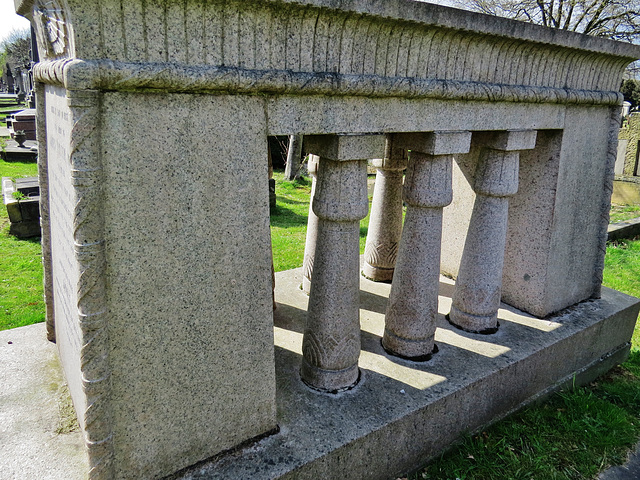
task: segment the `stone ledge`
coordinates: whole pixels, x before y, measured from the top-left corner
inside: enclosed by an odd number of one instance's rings
[[[218,66],[193,66],[174,63],[129,63],[100,60],[62,59],[37,63],[34,68],[35,79],[46,84],[62,86],[70,90],[88,89],[126,91],[137,89],[188,93],[247,93],[377,97],[381,98],[402,97],[414,99],[427,98],[474,101],[603,105],[619,105],[623,95],[614,91],[589,90],[457,80],[427,79],[411,77],[391,77],[375,75],[360,75],[317,72],[296,72],[285,70],[263,70]]]
[[[449,326],[441,315],[435,341],[441,350],[429,362],[418,364],[387,356],[380,344],[389,285],[361,280],[362,353],[360,360],[362,380],[354,390],[333,396],[312,392],[301,384],[298,372],[301,359],[300,349],[307,298],[297,287],[301,281],[301,270],[276,273],[278,308],[275,313],[278,422],[282,432],[210,464],[205,463],[176,477],[181,479],[246,478],[262,479],[283,478],[334,478],[373,479],[391,478],[418,467],[438,454],[462,434],[488,424],[573,380],[586,382],[625,358],[640,304],[638,300],[605,288],[602,299],[585,302],[551,318],[541,320],[504,305],[499,314],[501,328],[494,336],[477,336],[461,332]],[[441,279],[440,314],[448,312],[453,287],[449,280]]]
[[[496,335],[480,337],[455,330],[440,316],[436,340],[440,350],[429,362],[418,364],[388,356],[380,344],[389,285],[361,279],[362,352],[360,362],[362,380],[354,390],[334,396],[311,391],[299,381],[300,349],[307,298],[300,289],[301,269],[277,273],[275,322],[278,418],[280,433],[219,457],[216,462],[204,462],[172,477],[176,479],[250,478],[255,479],[292,478],[339,478],[385,479],[419,467],[465,433],[488,424],[559,387],[585,383],[625,358],[640,304],[637,299],[605,288],[601,299],[584,302],[547,319],[537,319],[504,305],[499,314],[501,327]],[[1,412],[8,412],[8,438],[15,438],[1,464],[5,472],[27,472],[34,478],[80,479],[86,460],[79,450],[83,442],[79,433],[56,435],[53,430],[58,415],[50,383],[60,380],[55,346],[46,342],[44,324],[0,332],[0,363],[5,366],[0,378],[6,387],[0,395]],[[451,281],[441,278],[440,314],[449,311],[453,287]],[[33,416],[46,417],[45,421],[32,422]]]
[[[632,238],[636,236],[640,235],[640,217],[632,219],[622,222],[615,223],[608,226],[608,233],[607,240],[610,241],[622,239],[627,238]]]

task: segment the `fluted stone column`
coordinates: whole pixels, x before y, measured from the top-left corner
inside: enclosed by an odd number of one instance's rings
[[[497,314],[501,297],[502,276],[507,228],[509,197],[518,192],[519,155],[518,151],[535,148],[536,131],[509,131],[496,134],[487,143],[481,154],[476,171],[473,187],[476,197],[464,248],[453,298],[451,311],[448,317],[451,323],[467,331],[479,333],[493,333],[498,329]]]
[[[303,265],[303,273],[302,290],[308,295],[310,290],[316,244],[318,222],[318,218],[313,211],[313,200],[316,189],[319,157],[310,153],[308,163],[308,171],[309,175],[312,179],[312,184],[308,217]]]
[[[403,196],[407,209],[394,276],[385,319],[385,329],[382,343],[385,350],[394,355],[419,361],[428,359],[435,349],[434,339],[438,300],[442,222],[442,209],[452,201],[452,155],[469,152],[471,132],[435,132],[428,134],[397,135],[395,144],[402,144],[411,151],[404,185]]]
[[[388,134],[386,143],[384,159],[375,159],[373,163],[377,170],[366,244],[364,257],[365,261],[362,273],[365,277],[375,281],[391,281],[392,279],[398,251],[398,247],[402,231],[402,196],[403,172],[406,167],[406,151],[401,148],[394,147],[392,136]]]
[[[313,201],[313,209],[318,218],[318,231],[308,309],[307,323],[303,337],[301,377],[306,384],[321,391],[335,392],[354,386],[359,379],[358,361],[360,350],[359,296],[359,221],[367,215],[368,207],[366,172],[366,159],[380,156],[384,148],[384,136],[326,135],[304,138],[309,152],[320,156],[316,189]]]

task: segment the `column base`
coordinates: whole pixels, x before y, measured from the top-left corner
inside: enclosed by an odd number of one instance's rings
[[[415,340],[407,339],[397,336],[385,329],[384,335],[381,341],[381,343],[386,352],[394,356],[417,362],[422,362],[430,360],[434,354],[438,352],[438,347],[435,345],[433,337],[427,340]]]
[[[326,370],[309,364],[303,356],[300,373],[303,383],[313,389],[322,392],[334,394],[349,390],[357,385],[360,379],[360,371],[357,365],[341,370]]]
[[[395,268],[384,268],[371,265],[365,262],[361,274],[366,278],[373,281],[378,282],[391,282],[393,277],[394,272]]]
[[[306,277],[303,277],[303,280],[301,286],[300,284],[300,289],[308,296],[310,292],[311,285],[311,281]]]
[[[497,313],[492,315],[486,316],[475,315],[464,312],[452,305],[450,313],[446,315],[446,318],[449,323],[457,328],[470,333],[487,334],[492,334],[498,332],[499,324],[497,321]]]

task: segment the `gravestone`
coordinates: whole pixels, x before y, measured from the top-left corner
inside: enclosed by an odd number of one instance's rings
[[[490,377],[500,391],[486,383],[478,407],[465,360],[445,360],[447,369],[409,393],[420,401],[398,402],[398,386],[389,370],[379,375],[358,362],[373,352],[378,366],[391,365],[380,344],[381,331],[358,331],[357,221],[366,210],[365,159],[383,155],[383,147],[364,151],[359,138],[391,134],[469,131],[470,151],[455,158],[453,202],[445,217],[443,265],[455,264],[465,242],[465,203],[475,199],[468,186],[484,148],[483,136],[521,131],[536,132],[536,147],[519,153],[522,180],[517,194],[510,200],[504,271],[502,300],[541,317],[600,294],[606,225],[621,98],[617,92],[623,67],[640,55],[637,47],[406,0],[335,2],[331,0],[211,1],[16,0],[16,10],[33,21],[42,59],[36,66],[39,157],[48,335],[55,338],[87,448],[92,479],[163,477],[212,457],[223,458],[216,466],[249,464],[250,471],[221,478],[288,475],[309,477],[382,478],[416,466],[432,449],[431,435],[407,435],[416,428],[443,433],[437,446],[453,440],[463,428],[483,425],[607,358],[623,358],[637,310],[632,304],[619,319],[604,307],[584,337],[578,324],[561,331],[551,350],[535,348],[519,357],[500,349]],[[320,164],[317,206],[331,235],[319,234],[311,295],[314,330],[295,325],[277,331],[300,345],[274,344],[268,187],[268,137],[292,134],[315,136],[326,147]],[[348,347],[348,387],[361,372],[364,381],[341,397],[322,396],[304,386],[299,375],[303,345],[315,378],[327,377],[313,355]],[[424,412],[438,386],[456,374],[462,382],[437,400],[434,424]],[[350,312],[348,336],[336,314],[329,335],[318,336],[327,309]],[[278,368],[278,418],[283,430],[251,448],[223,453],[276,431],[276,364]],[[281,453],[255,465],[252,455],[269,444]],[[301,439],[312,440],[308,458],[297,457]],[[460,408],[453,416],[439,407],[456,399]],[[352,274],[341,289],[340,268],[347,263]],[[299,317],[306,305],[276,310]],[[312,412],[309,421],[292,422],[304,408]],[[400,371],[421,377],[420,368],[402,367]],[[485,370],[473,361],[478,378],[488,378]],[[507,366],[514,383],[503,381]],[[308,382],[331,392],[334,386]],[[365,392],[383,392],[370,401]],[[352,425],[342,432],[345,417]]]
[[[14,179],[7,177],[2,177],[2,187],[4,202],[10,222],[10,234],[22,239],[40,236],[41,232],[40,227],[40,215],[39,211],[40,195],[37,177],[31,177]]]

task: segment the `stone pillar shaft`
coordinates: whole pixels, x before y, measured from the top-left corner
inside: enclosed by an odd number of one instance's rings
[[[375,281],[392,281],[402,229],[402,197],[403,171],[406,167],[405,150],[398,148],[393,148],[391,139],[388,137],[386,146],[385,159],[374,161],[377,170],[364,258],[363,275],[368,278]]]
[[[318,227],[306,327],[303,335],[301,377],[308,386],[322,391],[335,392],[350,388],[357,383],[359,377],[358,360],[360,352],[359,293],[359,222],[368,213],[366,158],[374,158],[384,147],[382,136],[349,136],[328,135],[308,138],[309,153],[317,153],[321,158],[318,166],[317,183],[313,201],[313,210],[318,218]]]
[[[358,364],[360,349],[359,298],[359,220],[366,215],[368,208],[366,177],[366,161],[339,162],[323,158],[319,162],[318,181],[313,202],[313,209],[318,219],[318,226],[314,261],[313,280],[311,284],[307,322],[303,342],[303,358],[301,372],[302,379],[310,386],[325,391],[332,391],[350,387],[358,381]]]
[[[299,178],[300,174],[300,169],[303,135],[290,135],[289,139],[286,164],[284,178],[289,181]]]
[[[500,303],[503,265],[507,226],[508,208],[508,199],[504,197],[494,197],[478,194],[475,201],[456,284],[450,316],[452,323],[469,331],[490,333],[497,328],[497,313]]]
[[[447,152],[463,153],[468,151],[471,137],[469,132],[439,132],[414,139],[408,145],[411,149],[402,198],[408,206],[385,320],[385,330],[382,342],[384,348],[391,354],[418,361],[428,359],[436,350],[434,340],[438,302],[442,224],[442,208],[452,201],[452,155]],[[419,150],[430,152],[426,155]]]
[[[449,316],[450,322],[467,331],[479,333],[493,333],[498,329],[497,314],[501,298],[502,276],[507,229],[508,211],[508,198],[518,191],[519,151],[535,147],[536,131],[498,133],[482,152],[476,171],[473,188],[476,194],[476,198],[468,230]]]
[[[311,282],[316,244],[318,224],[318,218],[313,211],[313,199],[315,195],[317,180],[317,176],[319,157],[316,155],[310,154],[308,164],[308,173],[312,179],[312,183],[306,235],[305,244],[305,248],[303,264],[303,273],[302,290],[308,295],[310,291]]]

